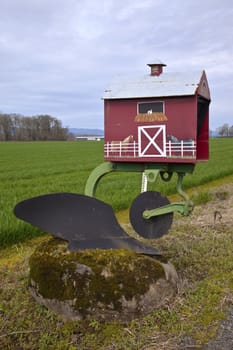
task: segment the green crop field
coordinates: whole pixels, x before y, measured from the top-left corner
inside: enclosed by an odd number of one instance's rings
[[[3,246],[22,241],[40,234],[40,230],[15,218],[13,214],[13,209],[17,202],[38,195],[55,192],[65,192],[84,193],[85,183],[91,171],[103,161],[103,142],[84,141],[82,142],[0,142],[0,245]],[[192,175],[185,175],[184,188],[190,188],[233,174],[233,138],[211,139],[210,146],[211,160],[207,163],[199,163]],[[131,202],[140,193],[141,179],[141,173],[114,173],[103,177],[98,187],[96,197],[112,205],[115,211],[129,207]],[[176,192],[176,181],[175,177],[169,183],[165,183],[160,180],[155,184],[150,184],[150,188],[166,194],[172,194]]]

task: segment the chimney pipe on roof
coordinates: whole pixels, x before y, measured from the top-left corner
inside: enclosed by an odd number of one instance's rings
[[[163,66],[165,66],[167,65],[158,60],[156,60],[157,63],[146,64],[151,68],[151,74],[149,75],[154,76],[158,76],[163,73]]]

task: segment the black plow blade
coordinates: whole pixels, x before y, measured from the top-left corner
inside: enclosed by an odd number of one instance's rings
[[[93,249],[97,248],[102,249],[129,249],[139,253],[150,255],[161,255],[156,249],[146,245],[134,238],[129,236],[121,227],[117,221],[111,206],[97,199],[83,195],[70,193],[55,193],[40,196],[25,200],[17,204],[14,209],[14,214],[19,218],[55,236],[63,239],[69,242],[68,248],[71,252],[86,249]]]

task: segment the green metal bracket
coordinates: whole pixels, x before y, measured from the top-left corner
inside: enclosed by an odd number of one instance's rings
[[[178,173],[177,189],[177,191],[180,195],[185,201],[189,201],[189,198],[187,194],[182,190],[182,186],[183,178],[185,174],[186,173]]]
[[[188,216],[192,211],[194,206],[192,201],[190,200],[188,196],[182,189],[182,184],[185,173],[178,173],[177,190],[179,194],[184,200],[184,202],[175,202],[159,208],[149,210],[145,210],[143,213],[143,218],[148,220],[149,219],[153,217],[170,213],[174,212],[178,212],[182,215],[184,216]]]
[[[174,212],[178,212],[182,215],[184,216],[188,216],[192,210],[193,209],[189,207],[189,203],[183,202],[175,202],[168,205],[158,208],[149,210],[145,210],[143,213],[143,218],[148,220],[149,219],[153,217],[170,213]]]
[[[98,183],[103,176],[109,173],[114,171],[125,172],[140,172],[144,173],[146,177],[149,182],[155,182],[159,174],[163,181],[170,181],[173,173],[176,172],[178,176],[177,185],[177,191],[184,200],[184,202],[176,202],[163,207],[146,211],[143,213],[143,217],[146,219],[152,218],[151,217],[173,212],[178,212],[186,216],[190,214],[193,209],[193,204],[190,200],[188,196],[182,189],[182,184],[185,173],[192,173],[194,169],[195,164],[177,164],[173,163],[169,164],[163,163],[140,163],[130,162],[126,163],[122,162],[104,162],[95,168],[90,175],[86,183],[85,190],[85,195],[92,197],[94,197]]]
[[[184,212],[185,213],[181,214],[186,216],[189,215],[192,211],[194,207],[194,203],[190,200],[189,196],[183,191],[182,186],[183,178],[185,174],[183,173],[179,173],[178,176],[177,187],[177,191],[179,194],[184,200],[185,201],[184,204],[185,207]]]
[[[120,172],[145,172],[146,175],[149,182],[154,182],[161,170],[166,172],[166,166],[159,164],[155,164],[153,168],[150,164],[138,163],[127,163],[115,162],[117,163],[111,162],[104,162],[98,166],[92,171],[87,180],[84,193],[88,196],[94,197],[95,195],[96,189],[99,182],[102,177],[107,174],[114,171],[115,172],[119,171]]]
[[[155,182],[160,172],[160,169],[147,169],[144,171],[146,178],[147,176],[147,180],[150,182]]]
[[[91,173],[86,183],[85,190],[85,195],[92,197],[94,197],[99,180],[106,174],[112,172],[114,169],[113,163],[109,162],[104,162],[95,168]]]
[[[114,171],[115,173],[116,171],[123,172],[141,172],[145,171],[148,173],[149,181],[151,181],[156,178],[158,173],[159,173],[160,169],[147,168],[144,163],[127,163],[115,162],[117,163],[111,162],[104,162],[95,168],[91,173],[87,180],[84,193],[88,196],[94,197],[95,195],[96,189],[99,182],[102,177],[107,174]]]

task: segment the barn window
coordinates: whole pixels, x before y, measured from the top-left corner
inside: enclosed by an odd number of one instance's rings
[[[146,102],[138,103],[138,113],[143,113],[141,114],[150,113],[158,112],[163,113],[164,111],[164,102],[158,101],[154,102]]]

